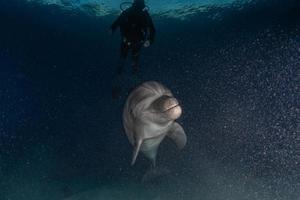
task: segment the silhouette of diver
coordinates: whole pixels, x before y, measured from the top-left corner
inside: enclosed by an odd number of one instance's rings
[[[147,10],[145,5],[144,0],[134,0],[132,6],[123,11],[117,19],[113,23],[110,28],[112,35],[118,26],[120,29],[121,35],[121,39],[120,56],[117,67],[117,74],[121,75],[128,53],[131,49],[131,56],[133,72],[137,73],[139,68],[138,63],[140,52],[142,46],[147,47],[151,45],[154,41],[155,32],[155,28],[151,18]]]

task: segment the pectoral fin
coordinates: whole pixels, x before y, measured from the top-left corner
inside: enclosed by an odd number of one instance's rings
[[[134,165],[137,157],[140,150],[141,144],[142,144],[142,140],[138,140],[135,145],[135,146],[133,154],[133,158],[131,164],[132,165]]]
[[[186,135],[182,127],[176,122],[174,122],[174,123],[169,131],[168,130],[167,136],[172,139],[172,141],[176,144],[179,149],[181,149],[186,145],[187,139]]]

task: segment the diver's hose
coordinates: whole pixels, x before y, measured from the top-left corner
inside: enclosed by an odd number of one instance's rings
[[[120,5],[120,10],[123,11],[127,8],[122,7],[127,4],[128,5],[130,5],[127,7],[132,6],[133,3],[131,2],[122,2]]]

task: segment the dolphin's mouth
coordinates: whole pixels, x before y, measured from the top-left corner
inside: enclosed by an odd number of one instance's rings
[[[179,104],[176,104],[162,111],[164,113],[169,111],[179,106]]]

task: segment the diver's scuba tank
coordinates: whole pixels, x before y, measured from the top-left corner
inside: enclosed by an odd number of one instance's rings
[[[133,6],[134,2],[125,1],[127,2],[122,2],[120,5],[120,9],[122,12],[129,8]],[[145,5],[146,6],[142,9],[145,10],[149,11],[150,10],[149,6]]]

